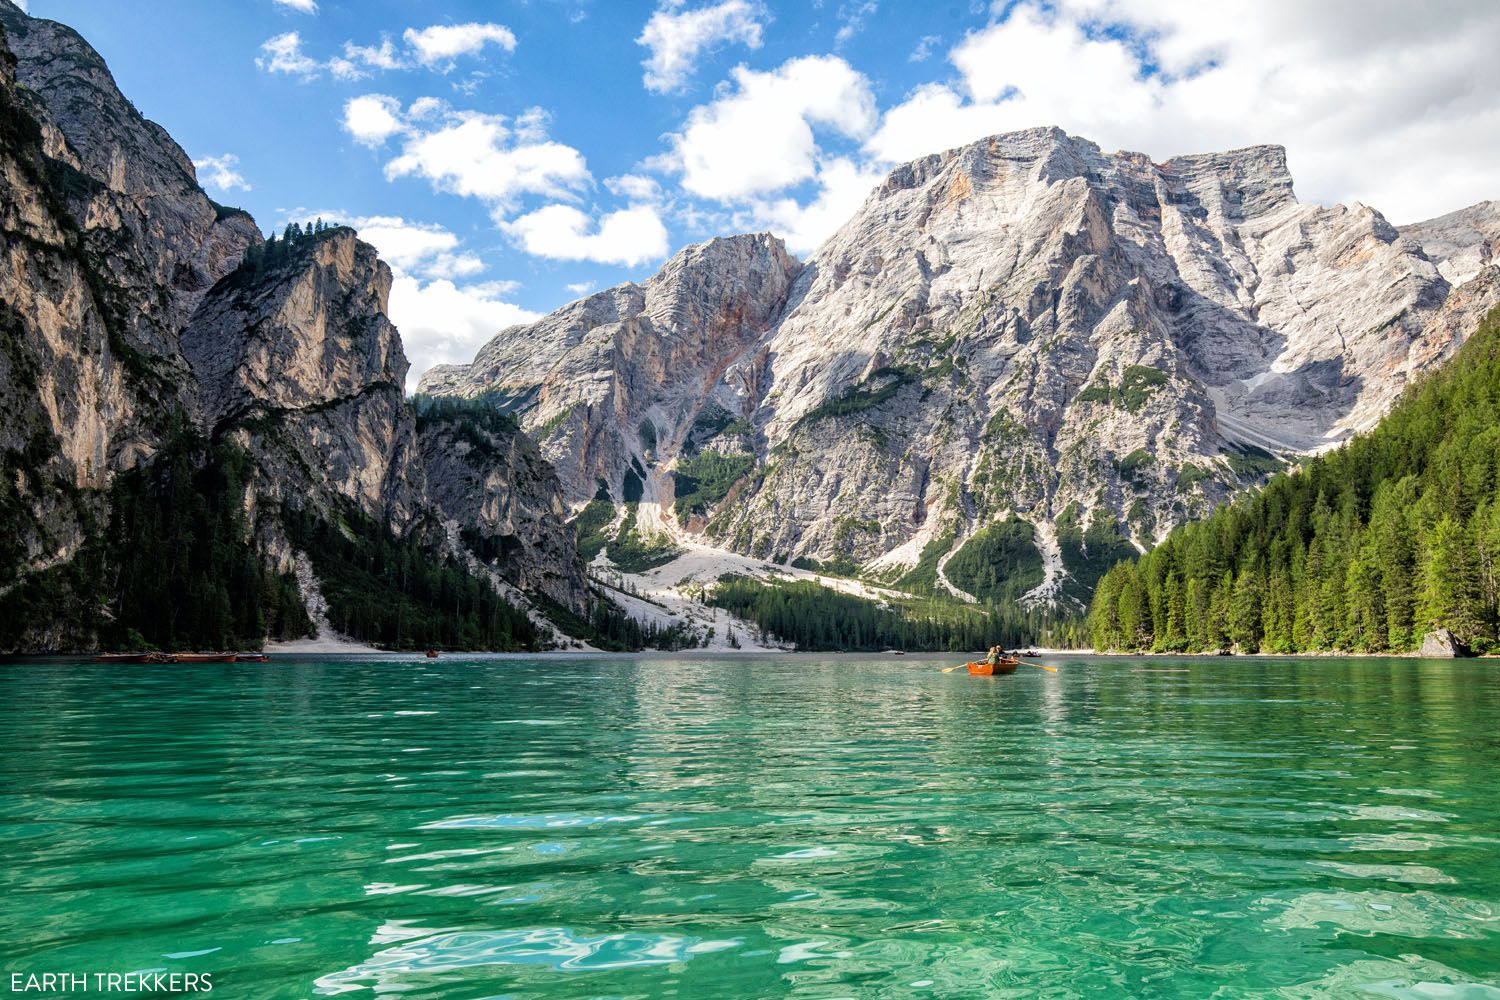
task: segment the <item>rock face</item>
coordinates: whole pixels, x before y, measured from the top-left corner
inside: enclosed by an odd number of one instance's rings
[[[387,310],[392,272],[351,229],[337,228],[302,241],[273,263],[259,264],[218,283],[203,299],[180,340],[195,377],[199,423],[249,451],[260,473],[255,501],[273,513],[259,524],[265,546],[290,570],[291,551],[278,534],[273,512],[284,504],[335,519],[346,502],[399,535],[417,531],[435,549],[475,556],[520,591],[542,594],[573,610],[587,609],[590,599],[570,532],[557,478],[517,427],[450,417],[419,420],[402,391],[409,364]]]
[[[589,296],[533,324],[511,328],[487,343],[469,366],[439,366],[426,373],[418,391],[433,394],[498,394],[503,408],[525,414],[526,427],[543,432],[544,452],[569,486],[569,500],[588,499],[604,485],[616,498],[638,499],[647,470],[681,451],[699,414],[719,408],[742,418],[753,414],[756,359],[743,356],[758,345],[780,313],[798,265],[775,237],[756,235],[713,240],[681,251],[644,285],[627,284]]]
[[[1281,148],[1269,146],[1155,162],[1136,153],[1111,153],[1055,129],[1036,129],[988,139],[896,168],[848,223],[799,268],[763,236],[720,240],[684,251],[645,285],[606,290],[530,325],[500,332],[469,365],[433,370],[421,384],[430,393],[503,392],[561,472],[569,500],[642,498],[642,516],[680,535],[772,560],[834,560],[897,576],[913,565],[935,564],[937,585],[952,587],[942,568],[984,527],[1019,516],[1034,536],[1039,583],[1027,601],[1086,598],[1103,549],[1149,545],[1172,526],[1208,510],[1297,455],[1328,447],[1377,420],[1413,374],[1449,355],[1464,329],[1443,313],[1457,279],[1475,279],[1467,263],[1487,215],[1399,231],[1365,205],[1326,207],[1298,203]],[[754,457],[747,474],[702,516],[673,513],[675,474],[700,448]],[[650,302],[690,303],[671,312],[693,326],[658,320]],[[721,272],[714,282],[697,277],[698,260]]]
[[[439,444],[466,432],[462,419],[433,423],[425,435],[401,388],[409,365],[386,309],[392,273],[350,229],[329,230],[268,254],[253,218],[215,204],[198,187],[190,160],[160,127],[142,118],[119,92],[101,58],[75,32],[0,1],[0,393],[0,600],[68,567],[85,550],[108,567],[109,490],[116,475],[149,463],[183,419],[210,440],[234,442],[254,460],[245,500],[253,543],[273,569],[292,572],[298,561],[277,520],[286,506],[331,520],[355,510],[398,535],[417,538],[435,559],[453,555],[479,573],[585,613],[592,600],[565,520],[559,482],[517,430],[495,438],[490,448],[449,456]],[[79,648],[91,644],[88,617],[110,612],[91,605],[94,584],[82,571],[68,584],[45,584],[61,596],[39,616],[35,597],[27,597],[30,623],[3,633],[16,648]]]
[[[1422,657],[1437,658],[1449,658],[1466,657],[1472,654],[1448,629],[1438,629],[1425,635],[1418,654]]]
[[[1500,199],[1483,202],[1431,220],[1401,227],[1402,235],[1418,243],[1448,281],[1455,286],[1463,284],[1495,261],[1500,251]]]

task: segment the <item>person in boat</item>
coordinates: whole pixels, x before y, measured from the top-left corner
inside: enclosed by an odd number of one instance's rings
[[[1002,648],[996,645],[989,648],[986,662],[991,666],[997,666],[1003,654]]]

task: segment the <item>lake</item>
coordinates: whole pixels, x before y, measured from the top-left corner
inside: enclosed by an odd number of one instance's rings
[[[215,996],[586,997],[1500,997],[1500,663],[1341,659],[1054,658],[1059,674],[1027,669],[1003,679],[939,673],[952,657],[791,656],[305,659],[260,665],[155,667],[49,663],[0,666],[0,811],[5,857],[0,923],[4,973],[186,971],[211,975]]]

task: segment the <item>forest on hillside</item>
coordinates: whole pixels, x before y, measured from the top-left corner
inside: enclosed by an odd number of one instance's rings
[[[1311,651],[1394,652],[1413,650],[1431,628],[1445,627],[1479,652],[1500,649],[1500,331],[1500,311],[1497,306],[1449,362],[1407,388],[1397,406],[1370,432],[1269,482],[1266,487],[1205,519],[1179,528],[1148,554],[1112,567],[1099,582],[1087,622],[1094,648],[1187,651],[1241,650],[1286,653]]]

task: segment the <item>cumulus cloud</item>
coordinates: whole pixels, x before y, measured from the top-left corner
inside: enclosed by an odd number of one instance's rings
[[[757,201],[738,217],[739,229],[768,229],[782,237],[791,251],[800,255],[810,254],[825,239],[850,219],[884,174],[883,167],[859,163],[848,157],[834,157],[819,164],[816,193],[806,203],[792,197],[767,198]]]
[[[814,134],[814,126],[851,138],[864,137],[876,124],[876,107],[869,81],[838,56],[811,56],[791,60],[774,70],[762,73],[740,65],[731,74],[734,85],[711,103],[692,109],[683,130],[672,137],[672,165],[681,172],[683,188],[695,196],[725,201],[747,198],[809,180],[816,175],[820,150]]]
[[[516,133],[505,116],[462,111],[452,112],[434,128],[417,127],[410,131],[400,154],[385,166],[388,179],[410,176],[424,177],[438,190],[481,199],[500,211],[508,210],[521,194],[566,198],[591,180],[583,155],[575,148],[546,139]]]
[[[470,363],[479,348],[504,327],[535,321],[541,315],[504,299],[514,287],[507,283],[478,283],[461,286],[446,278],[423,283],[411,275],[397,273],[390,296],[390,316],[400,331],[407,356],[412,365],[408,380],[408,391],[414,390],[421,373],[439,363]]]
[[[388,313],[399,330],[411,366],[406,390],[413,391],[421,374],[437,363],[468,363],[482,344],[504,327],[537,319],[539,315],[506,299],[520,288],[517,282],[505,280],[470,281],[486,269],[483,260],[463,248],[461,239],[443,226],[392,216],[353,216],[341,212],[298,209],[287,218],[321,217],[342,220],[357,229],[361,238],[376,247],[380,255],[392,268],[393,280]]]
[[[581,282],[565,284],[565,289],[572,294],[579,296],[583,296],[588,294],[594,290],[595,286],[595,282],[591,281],[583,281]]]
[[[232,153],[219,156],[204,157],[193,161],[201,183],[223,192],[228,192],[236,190],[247,191],[253,189],[244,176],[238,169],[238,157]]]
[[[453,70],[457,57],[477,55],[488,45],[495,44],[510,53],[518,44],[512,31],[503,25],[491,23],[468,23],[457,25],[437,25],[422,29],[408,28],[403,34],[404,47],[400,47],[388,36],[382,36],[379,45],[358,45],[351,41],[344,41],[341,54],[322,61],[302,51],[302,40],[297,32],[287,32],[263,42],[257,65],[267,72],[292,74],[310,78],[327,72],[341,81],[366,79],[378,71],[405,70],[420,66],[444,73]],[[295,5],[306,0],[277,0]]]
[[[455,25],[437,25],[422,29],[407,29],[402,36],[412,49],[418,61],[427,66],[447,69],[458,56],[475,54],[489,44],[494,44],[509,52],[515,49],[517,42],[514,33],[503,25],[492,23],[467,23]]]
[[[375,246],[384,260],[396,271],[430,279],[450,279],[472,277],[484,271],[486,266],[478,256],[460,250],[461,239],[444,226],[410,221],[398,216],[368,216],[353,218],[349,223],[359,231],[360,237]]]
[[[315,0],[274,0],[274,2],[280,6],[287,7],[302,13],[313,14],[318,11],[318,6]]]
[[[659,259],[667,254],[668,234],[656,209],[650,206],[636,206],[606,213],[596,220],[573,206],[552,204],[501,225],[527,253],[552,259],[633,266]]]
[[[400,103],[396,98],[381,94],[367,94],[352,99],[345,103],[343,127],[357,142],[371,147],[382,145],[394,135],[405,132],[407,127],[403,118]]]
[[[521,195],[532,194],[568,200],[593,180],[582,155],[577,149],[550,140],[546,134],[547,115],[540,109],[530,109],[515,117],[452,109],[434,98],[420,98],[403,111],[398,100],[387,95],[370,94],[351,99],[345,106],[343,128],[357,141],[376,148],[401,135],[401,151],[385,165],[387,180],[413,176],[426,179],[438,190],[483,200],[497,213],[509,211]]]
[[[288,74],[309,77],[317,75],[323,67],[321,63],[302,52],[302,41],[298,32],[290,31],[273,37],[262,43],[256,65],[267,72]]]
[[[656,11],[647,22],[636,42],[649,50],[643,82],[647,89],[658,92],[669,92],[682,89],[694,71],[698,57],[723,45],[738,42],[753,50],[761,47],[764,8],[748,0],[727,0],[715,5],[683,10],[672,4]]]
[[[661,186],[654,178],[637,174],[627,174],[609,178],[603,182],[609,191],[634,203],[652,203],[660,200],[662,195]]]
[[[1392,1],[1336,0],[1311,5],[1292,0],[1231,0],[1210,6],[1137,0],[1027,0],[966,37],[948,54],[959,80],[920,86],[886,114],[864,148],[872,159],[889,164],[1015,128],[1054,124],[1110,148],[1138,149],[1157,158],[1269,142],[1286,145],[1301,196],[1322,202],[1362,200],[1401,222],[1436,214],[1498,193],[1494,164],[1500,152],[1500,67],[1492,55],[1500,45],[1500,8],[1484,0],[1454,0],[1437,18],[1424,6]]]

